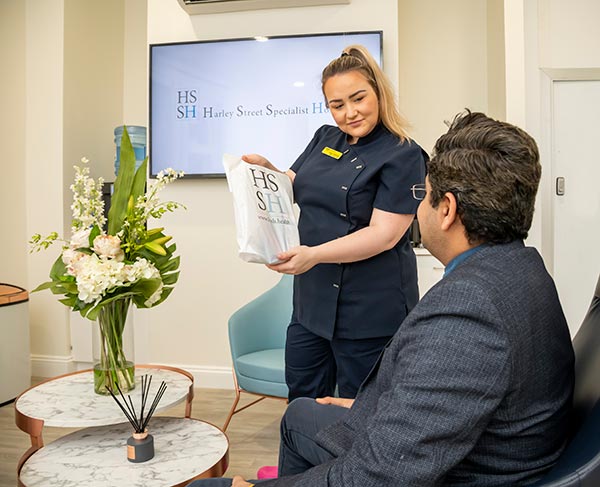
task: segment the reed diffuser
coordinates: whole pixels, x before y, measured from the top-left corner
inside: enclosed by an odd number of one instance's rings
[[[136,412],[133,402],[129,394],[126,399],[117,382],[116,385],[120,398],[115,395],[113,391],[109,389],[111,395],[133,427],[135,432],[127,439],[127,457],[130,462],[138,463],[148,461],[154,457],[154,444],[152,435],[148,434],[147,427],[148,423],[151,418],[167,387],[165,381],[162,381],[149,409],[146,411],[150,387],[152,380],[152,376],[147,374],[141,377],[141,393],[140,412]]]

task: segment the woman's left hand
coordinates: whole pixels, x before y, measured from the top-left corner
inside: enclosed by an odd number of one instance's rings
[[[232,486],[230,487],[248,487],[253,485],[245,480],[240,476],[238,475],[233,477]]]
[[[306,272],[319,263],[317,259],[315,248],[302,245],[293,248],[285,252],[278,254],[277,258],[283,262],[280,263],[267,265],[268,268],[277,272],[282,273],[296,275]]]

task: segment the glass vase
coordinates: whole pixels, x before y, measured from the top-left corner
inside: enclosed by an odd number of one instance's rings
[[[102,307],[98,316],[99,334],[99,345],[98,362],[94,364],[93,370],[94,376],[94,389],[97,394],[110,395],[109,389],[118,396],[120,390],[124,393],[135,388],[134,374],[135,370],[134,363],[126,359],[123,344],[123,334],[131,301],[128,297],[107,303]]]

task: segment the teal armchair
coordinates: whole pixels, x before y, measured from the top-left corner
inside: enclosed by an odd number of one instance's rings
[[[228,321],[229,339],[233,365],[233,373],[236,397],[223,427],[224,432],[227,428],[233,415],[268,397],[287,399],[288,389],[285,380],[285,361],[284,357],[286,334],[292,311],[293,276],[284,275],[275,286],[248,303],[234,313]],[[241,409],[236,409],[240,399],[241,392],[262,396]]]

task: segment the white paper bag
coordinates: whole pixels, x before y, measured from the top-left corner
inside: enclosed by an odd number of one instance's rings
[[[240,259],[247,262],[262,263],[278,263],[277,254],[299,245],[299,238],[296,219],[293,208],[293,192],[291,182],[286,174],[270,170],[257,165],[248,164],[236,156],[224,154],[223,163],[230,191],[233,195],[234,210]]]

